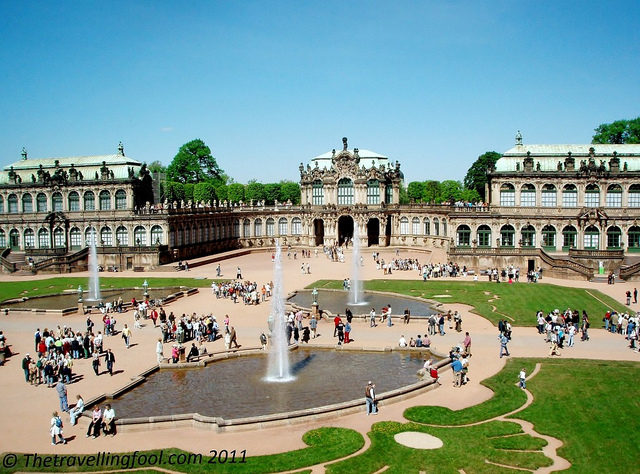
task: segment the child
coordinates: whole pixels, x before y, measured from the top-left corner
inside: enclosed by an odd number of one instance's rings
[[[519,387],[523,389],[527,388],[526,387],[526,372],[524,368],[522,368],[519,374]]]

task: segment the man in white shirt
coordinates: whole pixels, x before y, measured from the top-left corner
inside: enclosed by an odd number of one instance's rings
[[[401,336],[399,340],[399,347],[403,348],[406,347],[407,347],[407,342],[404,336],[405,335],[401,335]]]

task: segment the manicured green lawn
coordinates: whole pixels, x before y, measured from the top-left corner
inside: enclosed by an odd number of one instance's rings
[[[536,311],[541,310],[547,313],[556,309],[563,311],[569,308],[581,311],[586,310],[592,322],[601,320],[607,310],[625,311],[625,306],[598,291],[564,287],[544,283],[530,284],[521,282],[517,284],[461,281],[454,278],[424,281],[420,280],[383,280],[364,281],[365,290],[384,291],[425,298],[444,303],[463,303],[474,307],[473,311],[496,324],[501,319],[507,318],[515,326],[536,326]],[[342,289],[342,280],[320,280],[306,288]],[[437,295],[449,295],[444,297]]]

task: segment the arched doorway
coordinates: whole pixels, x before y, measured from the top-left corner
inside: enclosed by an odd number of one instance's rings
[[[368,246],[379,245],[380,223],[378,218],[370,218],[367,224],[367,228]]]
[[[344,244],[347,239],[349,240],[353,238],[354,230],[354,219],[350,216],[341,216],[338,220],[338,241],[339,245]]]
[[[318,246],[323,246],[324,244],[324,221],[321,219],[314,219],[314,225],[315,245]]]

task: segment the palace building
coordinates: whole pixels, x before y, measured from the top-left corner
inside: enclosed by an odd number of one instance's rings
[[[122,144],[114,155],[31,159],[23,149],[22,158],[0,171],[0,242],[2,271],[44,271],[65,272],[86,268],[89,244],[95,239],[100,262],[105,268],[145,270],[167,263],[215,254],[226,250],[271,248],[279,238],[284,245],[308,247],[344,244],[348,239],[359,238],[362,246],[377,247],[397,246],[423,250],[444,249],[450,260],[476,270],[513,265],[524,271],[541,267],[549,274],[571,278],[590,278],[602,268],[633,280],[640,272],[640,145],[525,145],[519,132],[514,147],[503,154],[493,169],[488,170],[487,201],[481,205],[465,203],[399,204],[404,177],[399,162],[372,151],[349,147],[345,137],[341,151],[332,150],[300,165],[301,204],[274,203],[162,202],[156,191],[160,188],[144,164],[125,155]]]

